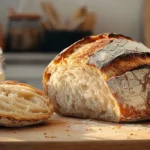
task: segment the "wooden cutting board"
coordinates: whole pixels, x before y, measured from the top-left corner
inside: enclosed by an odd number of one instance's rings
[[[4,149],[5,150],[26,150],[24,149],[33,150],[51,150],[49,149],[55,150],[59,149],[64,150],[72,150],[76,149],[79,150],[86,149],[84,150],[95,149],[102,149],[107,150],[105,149],[118,150],[124,150],[128,149],[137,150],[141,149],[144,150],[150,150],[150,122],[144,122],[133,124],[135,123],[126,124],[106,123],[106,122],[83,119],[69,118],[65,117],[61,117],[55,114],[54,114],[50,120],[47,123],[35,126],[30,127],[18,128],[8,128],[0,127],[0,150]]]

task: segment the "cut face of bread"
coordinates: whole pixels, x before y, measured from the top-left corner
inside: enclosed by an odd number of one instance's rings
[[[0,125],[9,126],[22,126],[31,125],[35,124],[40,123],[48,119],[51,115],[53,111],[53,108],[51,103],[49,99],[43,92],[31,87],[27,85],[12,81],[5,81],[7,82],[0,83]]]
[[[45,70],[43,77],[43,81],[44,89],[54,104],[54,108],[56,112],[62,115],[79,117],[84,118],[93,118],[101,120],[111,121],[116,122],[123,122],[145,120],[150,119],[150,99],[149,92],[150,86],[149,82],[150,62],[150,50],[142,44],[134,41],[127,37],[121,35],[111,34],[105,34],[101,35],[88,37],[84,39],[79,41],[63,51],[51,62]]]
[[[102,76],[99,70],[89,66],[80,66],[82,67],[76,66],[62,66],[60,69],[53,74],[47,84],[48,86],[48,93],[52,100],[56,100],[54,101],[53,101],[55,108],[58,113],[70,116],[77,116],[85,118],[102,118],[103,120],[108,119],[113,121],[114,120],[118,121],[117,120],[118,115],[119,111],[118,110],[117,105],[105,82],[104,81]]]

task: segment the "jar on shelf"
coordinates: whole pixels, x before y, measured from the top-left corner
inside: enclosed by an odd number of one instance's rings
[[[12,51],[10,52],[18,51],[16,52],[27,51],[36,51],[38,48],[39,43],[41,34],[41,26],[40,17],[39,15],[29,14],[15,14],[9,16],[8,25],[7,36],[5,44],[5,47],[6,51]]]
[[[0,82],[4,81],[5,79],[4,70],[3,65],[4,67],[4,63],[5,57],[4,57],[2,49],[0,47]]]

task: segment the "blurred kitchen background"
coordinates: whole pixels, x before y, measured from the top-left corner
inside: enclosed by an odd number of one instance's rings
[[[36,87],[42,89],[42,75],[45,68],[52,59],[62,50],[71,44],[80,39],[87,36],[111,32],[123,34],[143,43],[149,47],[150,47],[150,0],[0,0],[0,47],[2,47],[3,53],[0,58],[3,65],[0,67],[2,74],[3,72],[2,67],[4,68],[4,75],[6,80],[16,80],[20,82],[26,83]],[[0,79],[3,80],[3,75]]]

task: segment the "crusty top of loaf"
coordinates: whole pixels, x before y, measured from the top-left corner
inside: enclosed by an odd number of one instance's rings
[[[73,65],[79,64],[81,65],[86,64],[100,69],[103,76],[105,80],[107,80],[118,75],[120,75],[130,70],[132,70],[144,65],[150,65],[150,50],[142,44],[135,41],[128,37],[119,34],[115,34],[111,33],[112,34],[99,34],[101,35],[87,37],[75,43],[69,47],[64,50],[58,55],[55,58],[49,65],[46,69],[44,75],[43,79],[43,83],[46,83],[49,79],[51,73],[52,75],[53,69],[51,68],[56,68],[57,66],[61,66],[62,64]]]
[[[55,63],[59,63],[63,58],[66,58],[71,55],[78,50],[82,48],[86,47],[87,44],[91,44],[89,48],[88,46],[83,53],[81,51],[80,55],[76,55],[73,57],[78,57],[82,58],[86,55],[93,54],[96,50],[96,48],[100,48],[98,50],[101,48],[102,48],[106,45],[107,45],[113,41],[111,40],[118,39],[125,39],[133,41],[132,40],[132,39],[128,37],[124,36],[120,34],[116,34],[110,33],[112,34],[102,34],[95,36],[89,36],[82,39],[73,44],[69,47],[65,49],[55,57],[54,61]]]

